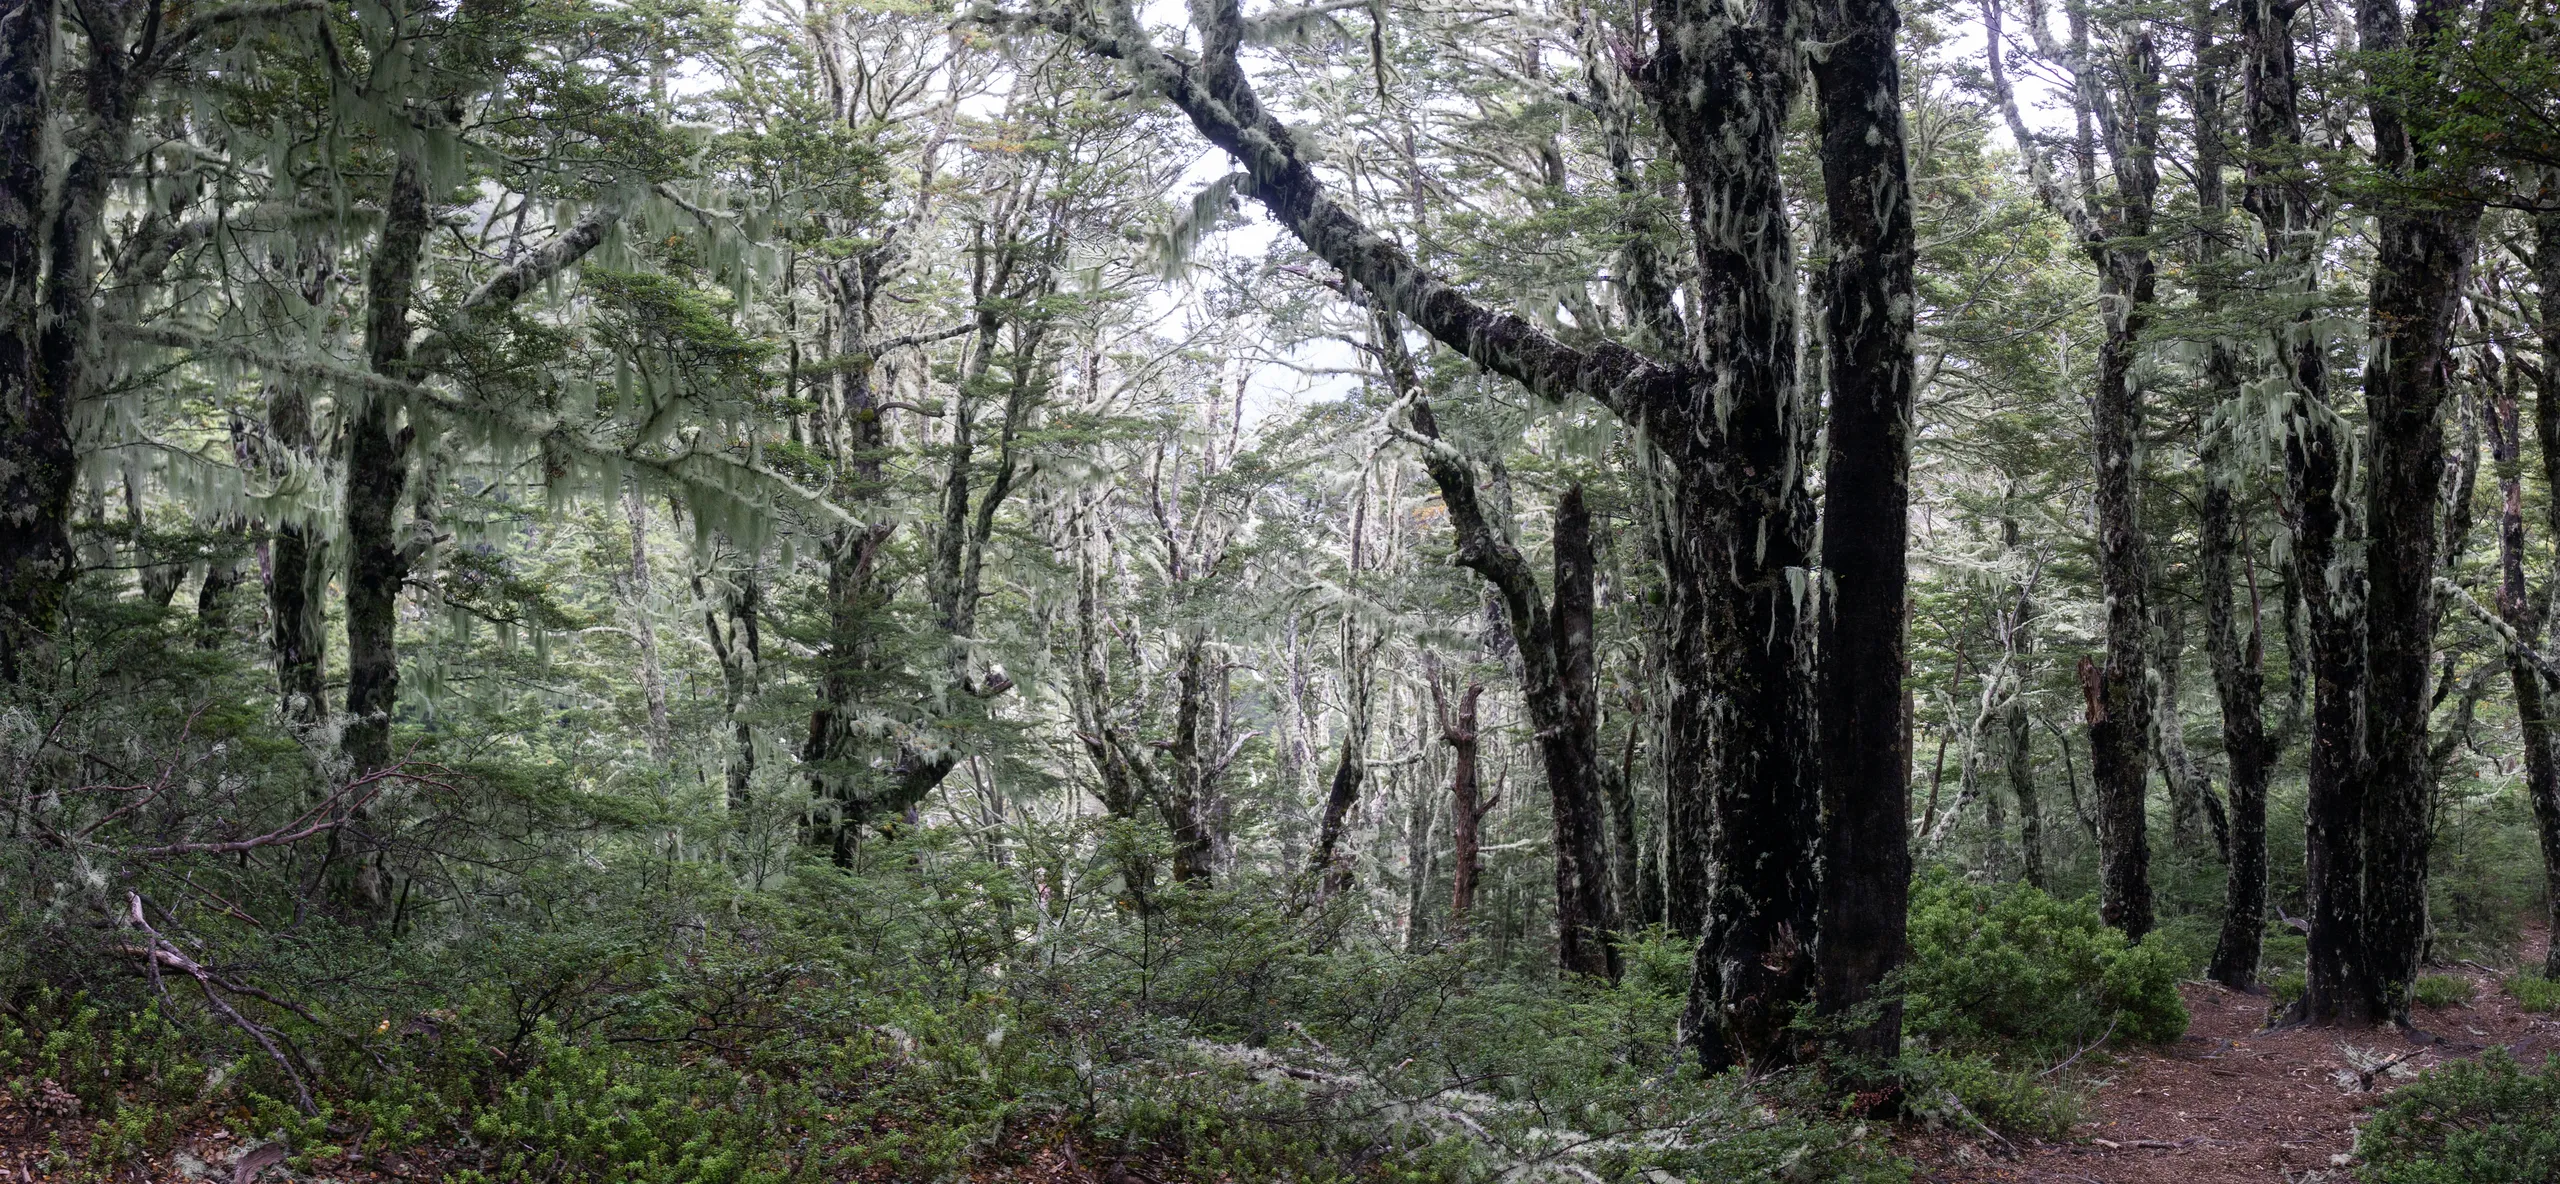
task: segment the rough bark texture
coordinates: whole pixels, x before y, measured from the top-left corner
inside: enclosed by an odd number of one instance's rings
[[[2364,1014],[2358,922],[2361,894],[2361,636],[2362,572],[2345,559],[2358,531],[2342,485],[2348,448],[2343,424],[2330,404],[2325,340],[2308,309],[2274,336],[2279,365],[2291,385],[2295,408],[2284,445],[2292,566],[2288,581],[2301,595],[2313,693],[2306,779],[2306,902],[2310,925],[2306,991],[2297,1013],[2315,1022],[2353,1021]],[[2317,286],[2326,210],[2306,168],[2293,25],[2300,0],[2239,0],[2247,131],[2244,204],[2260,223],[2267,266],[2276,290],[2301,294]]]
[[[329,714],[323,679],[326,644],[324,609],[328,567],[325,544],[305,522],[277,522],[269,548],[268,598],[271,623],[271,654],[276,667],[281,708],[285,718],[304,728],[314,725]],[[269,440],[276,451],[291,455],[270,458],[277,466],[312,463],[315,448],[307,396],[289,380],[272,391],[267,408]]]
[[[632,536],[627,573],[627,595],[630,606],[632,632],[641,657],[640,678],[647,720],[647,736],[653,761],[661,768],[667,768],[672,758],[672,734],[664,673],[658,650],[655,623],[650,603],[653,581],[647,546],[647,513],[639,490],[635,484],[624,491],[626,519]]]
[[[2262,946],[2267,875],[2266,792],[2276,752],[2264,725],[2263,624],[2254,576],[2249,580],[2246,623],[2234,612],[2234,561],[2242,549],[2230,421],[2219,415],[2208,419],[2199,455],[2205,483],[2200,505],[2198,578],[2205,609],[2207,643],[2221,715],[2230,815],[2223,848],[2227,868],[2224,919],[2209,973],[2217,981],[2240,991],[2254,988]],[[2191,105],[2196,114],[2197,187],[2206,269],[2200,295],[2213,310],[2221,307],[2231,232],[2229,198],[2223,175],[2229,157],[2224,102],[2228,54],[2217,42],[2212,4],[2201,0],[2192,8],[2197,58]],[[2240,355],[2232,342],[2217,338],[2208,344],[2207,379],[2216,400],[2233,400],[2241,395]]]
[[[2449,385],[2451,330],[2473,251],[2480,208],[2457,200],[2383,204],[2376,219],[2376,260],[2369,296],[2369,340],[2364,382],[2368,422],[2366,663],[2363,929],[2366,937],[2367,996],[2376,1014],[2405,1020],[2426,930],[2425,903],[2434,777],[2428,742],[2440,497],[2445,465],[2443,407]],[[2390,81],[2377,77],[2370,111],[2377,166],[2405,184],[2428,181],[2430,149],[2404,124]],[[2360,0],[2357,11],[2360,47],[2384,54],[2412,43],[2395,0]],[[2416,10],[2414,42],[2423,46],[2450,34],[2460,6],[2450,0],[2421,0]]]
[[[1810,61],[1819,121],[1828,247],[1823,328],[1829,411],[1824,502],[1818,696],[1821,822],[1816,1004],[1824,1016],[1847,1017],[1866,1004],[1903,959],[1910,867],[1908,824],[1909,760],[1902,725],[1910,425],[1913,394],[1914,238],[1896,52],[1899,13],[1892,0],[1821,0],[1813,6],[1813,36],[1828,48]],[[1876,1015],[1840,1033],[1843,1048],[1889,1058],[1900,1049],[1900,1004],[1887,997]]]
[[[1170,751],[1176,768],[1171,788],[1160,796],[1160,811],[1174,842],[1173,878],[1178,882],[1206,884],[1212,875],[1212,837],[1203,812],[1209,757],[1201,752],[1204,717],[1209,710],[1205,636],[1194,636],[1186,643],[1176,661],[1176,722]]]
[[[363,400],[348,421],[343,523],[349,554],[345,592],[349,666],[343,748],[358,774],[376,771],[390,765],[390,725],[397,698],[398,670],[395,636],[398,599],[410,561],[395,533],[395,517],[407,484],[411,429],[398,423],[398,406],[378,393]],[[385,222],[374,247],[366,283],[366,348],[372,372],[388,377],[407,378],[410,358],[409,316],[430,219],[419,162],[405,155],[398,160],[384,204]]]
[[[15,682],[39,667],[47,639],[57,630],[77,561],[70,534],[76,462],[72,411],[80,393],[78,363],[89,320],[89,254],[104,196],[106,163],[85,152],[75,159],[59,193],[49,193],[45,151],[55,109],[51,83],[60,36],[57,5],[49,0],[8,0],[0,5],[0,276],[8,279],[0,293],[0,680]],[[91,113],[90,142],[112,134],[120,149],[124,120],[122,36],[117,9],[100,13],[108,26],[92,29],[88,95],[93,105],[103,96],[114,108]]]
[[[1319,836],[1310,867],[1319,875],[1324,893],[1329,896],[1347,890],[1354,880],[1350,858],[1340,852],[1340,842],[1365,777],[1366,719],[1356,719],[1346,730],[1320,817]]]
[[[2487,416],[2501,498],[2499,529],[2500,582],[2497,599],[2497,614],[2513,634],[2507,667],[2521,734],[2526,788],[2540,827],[2547,878],[2560,852],[2560,832],[2555,832],[2552,804],[2560,802],[2560,769],[2552,747],[2553,733],[2548,713],[2549,688],[2529,648],[2540,643],[2541,611],[2526,578],[2526,538],[2521,458],[2521,427],[2517,394],[2511,377]]]
[[[2099,573],[2106,606],[2106,648],[2087,712],[2099,817],[2101,912],[2107,923],[2139,940],[2153,924],[2146,801],[2152,704],[2144,678],[2150,557],[2140,518],[2139,472],[2142,394],[2132,375],[2154,295],[2155,263],[2143,240],[2152,232],[2159,61],[2146,25],[2126,38],[2123,116],[2100,119],[2117,184],[2115,207],[2104,220],[2108,241],[2092,245],[2100,270],[2099,304],[2105,335],[2099,351],[2093,422]],[[2085,65],[2075,70],[2083,115],[2098,110],[2099,81]],[[2086,36],[2074,16],[2074,45],[2085,53]]]
[[[1598,747],[1597,665],[1593,635],[1595,572],[1590,519],[1581,485],[1573,484],[1560,495],[1555,513],[1552,636],[1556,727],[1540,727],[1540,743],[1548,775],[1554,813],[1560,961],[1569,971],[1615,979],[1619,971],[1608,869],[1601,768]]]
[[[2234,491],[2221,474],[2227,464],[2227,432],[2216,431],[2209,437],[2204,465],[2208,475],[2201,508],[2199,577],[2207,614],[2207,639],[2221,711],[2229,804],[2225,916],[2209,974],[2216,980],[2239,991],[2254,987],[2263,936],[2267,874],[2266,795],[2277,749],[2265,729],[2262,628],[2254,579],[2248,588],[2246,621],[2235,611],[2232,560],[2240,549]]]
[[[2546,491],[2560,491],[2560,366],[2553,363],[2560,358],[2560,204],[2546,204],[2546,212],[2536,215],[2535,269],[2539,295],[2542,364],[2538,372],[2535,417]],[[2560,932],[2560,774],[2538,778],[2529,770],[2528,782],[2546,870],[2546,890],[2553,932]],[[2545,203],[2560,203],[2560,169],[2547,169],[2541,174]],[[2547,530],[2556,548],[2560,548],[2560,492],[2551,497]],[[2546,956],[2544,977],[2560,979],[2560,942],[2553,942]],[[2546,735],[2543,751],[2549,759],[2550,727],[2546,714],[2543,725]],[[2519,694],[2519,714],[2531,719],[2535,713],[2527,711]]]
[[[1463,933],[1472,912],[1482,871],[1480,834],[1482,819],[1495,803],[1481,799],[1478,775],[1478,703],[1484,686],[1470,682],[1462,693],[1454,716],[1447,711],[1438,682],[1433,683],[1434,709],[1443,742],[1452,750],[1451,795],[1452,875],[1451,930]]]
[[[1818,903],[1815,864],[1821,786],[1813,737],[1814,506],[1804,483],[1813,424],[1798,381],[1794,257],[1778,150],[1799,74],[1800,28],[1793,5],[1753,11],[1697,0],[1657,0],[1652,11],[1658,35],[1647,86],[1683,177],[1692,249],[1699,271],[1691,324],[1700,366],[1714,381],[1692,381],[1653,418],[1679,473],[1669,566],[1673,590],[1671,738],[1667,759],[1673,825],[1704,845],[1713,876],[1683,1031],[1708,1067],[1773,1068],[1795,1059],[1790,1027],[1811,992]]]

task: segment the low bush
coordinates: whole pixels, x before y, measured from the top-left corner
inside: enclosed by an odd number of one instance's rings
[[[2469,977],[2445,974],[2420,975],[2412,987],[2412,997],[2418,1005],[2433,1009],[2467,1007],[2473,1001],[2476,985]]]
[[[2453,1061],[2392,1093],[2357,1136],[2357,1152],[2363,1161],[2358,1175],[2369,1184],[2509,1184],[2560,1179],[2560,1056],[2554,1056],[2538,1071],[2524,1068],[2502,1050],[2493,1048],[2477,1060]]]
[[[2560,1010],[2560,981],[2531,974],[2518,973],[2505,979],[2505,988],[2522,1010],[2534,1013],[2548,1013]]]
[[[1934,1125],[1969,1131],[1976,1122],[2009,1134],[2051,1139],[2063,1139],[2082,1116],[2082,1098],[2073,1089],[2051,1082],[2037,1070],[2004,1066],[1987,1055],[1917,1054],[1904,1058],[1901,1069],[1907,1097],[1906,1109],[1915,1116]]]
[[[1903,973],[1907,1032],[1935,1049],[1999,1053],[2016,1059],[2064,1055],[2109,1036],[2143,1042],[2166,1042],[2184,1034],[2189,1015],[2177,990],[2182,955],[2162,945],[2130,943],[2102,922],[2092,902],[2058,900],[2028,885],[1978,885],[1937,869],[1913,883],[1910,929],[1911,960]]]

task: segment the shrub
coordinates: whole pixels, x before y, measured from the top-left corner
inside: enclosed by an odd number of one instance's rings
[[[2466,1007],[2473,1001],[2475,985],[2471,979],[2456,975],[2437,974],[2419,976],[2413,987],[2413,998],[2417,1004],[2434,1009]]]
[[[1906,997],[1906,1031],[1938,1047],[2042,1056],[2067,1052],[2108,1034],[2145,1042],[2171,1041],[2185,1031],[2189,1016],[2176,989],[2180,955],[2159,945],[2127,943],[2121,933],[2104,925],[2091,902],[2059,900],[2026,885],[1995,886],[1970,883],[1939,869],[1914,883],[1910,926],[1911,960],[1901,977]]]
[[[2560,981],[2536,975],[2519,973],[2508,977],[2505,983],[2506,989],[2517,1001],[2523,1011],[2538,1013],[2560,1012]]]
[[[2267,984],[2277,1004],[2288,1007],[2303,997],[2307,990],[2307,972],[2298,969],[2286,971],[2269,979]]]
[[[2550,1059],[2539,1072],[2526,1070],[2500,1049],[2492,1049],[2475,1061],[2453,1061],[2393,1093],[2358,1134],[2357,1149],[2364,1162],[2359,1175],[2370,1184],[2493,1184],[2560,1179],[2560,1055]]]
[[[2069,1089],[2049,1083],[2035,1070],[2005,1067],[1984,1055],[1919,1054],[1904,1058],[1901,1065],[1909,1112],[1931,1124],[1969,1130],[1975,1120],[2004,1132],[2055,1140],[2064,1137],[2081,1118],[2080,1097]]]

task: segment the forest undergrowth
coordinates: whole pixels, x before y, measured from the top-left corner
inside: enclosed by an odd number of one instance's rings
[[[434,877],[452,906],[427,915],[350,910],[362,881],[306,826],[318,763],[268,718],[198,707],[154,712],[102,692],[119,674],[56,709],[53,736],[120,737],[143,778],[94,788],[133,807],[66,837],[41,807],[10,846],[11,879],[49,904],[12,913],[0,1027],[0,1169],[23,1179],[293,1178],[663,1182],[826,1180],[1325,1181],[2034,1179],[2005,1173],[2058,1155],[2129,1154],[2162,1141],[2116,1129],[2132,1083],[2257,1036],[2284,999],[2186,991],[2212,947],[2182,922],[2134,944],[2100,921],[2094,902],[1930,868],[1914,883],[1911,962],[1895,982],[1909,1044],[1892,1064],[1703,1076],[1676,1038],[1695,946],[1654,931],[1626,939],[1620,980],[1558,978],[1541,949],[1511,950],[1459,933],[1400,938],[1362,925],[1352,899],[1304,876],[1243,877],[1211,889],[1161,878],[1173,854],[1165,832],[1102,817],[989,832],[892,825],[839,867],[813,853],[743,877],[734,818],[671,793],[657,810],[569,789],[555,768],[493,757],[466,733],[422,737],[361,808],[403,837],[378,857]],[[2546,1105],[2549,1093],[2492,1060],[2487,1079],[2442,1077],[2429,1107],[2394,1110],[2383,1145],[2406,1163],[2478,1125],[2445,1107]],[[2452,1016],[2494,994],[2507,1021],[2555,1005],[2542,979],[2422,979],[2422,998]],[[236,795],[210,824],[160,791],[228,785]],[[209,691],[239,673],[210,658],[159,675]],[[2376,1167],[2376,1181],[2501,1179]],[[2334,1036],[2304,1031],[2293,1039],[2316,1069]],[[2269,941],[2271,968],[2301,949],[2279,930]],[[2412,1070],[2405,1058],[2375,1070],[2387,1089]],[[167,841],[205,826],[247,839]]]

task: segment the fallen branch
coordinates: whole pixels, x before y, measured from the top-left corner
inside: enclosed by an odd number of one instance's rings
[[[146,944],[140,948],[119,947],[119,951],[144,958],[156,983],[162,966],[186,974],[197,982],[211,1006],[258,1043],[294,1084],[300,1110],[308,1116],[319,1113],[302,1073],[275,1043],[269,1029],[247,1018],[223,998],[217,987],[277,1002],[264,992],[227,981],[185,954],[148,923],[141,895],[129,891],[129,920],[134,929],[144,935]]]

